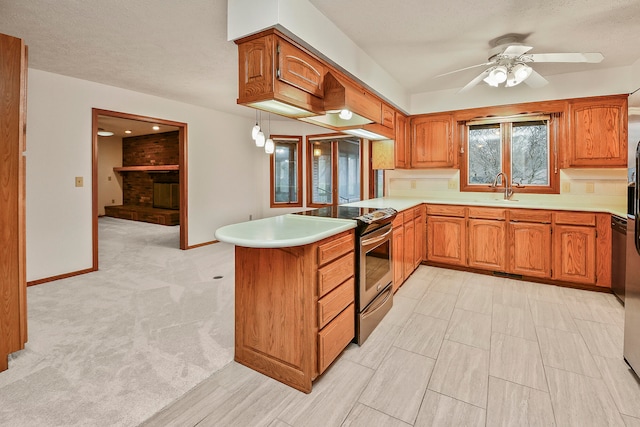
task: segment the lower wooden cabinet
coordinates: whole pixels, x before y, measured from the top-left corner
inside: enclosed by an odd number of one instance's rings
[[[570,282],[589,284],[596,284],[596,231],[595,227],[589,227],[570,225],[557,225],[554,227],[553,240],[554,261],[553,274],[553,278],[559,280]]]
[[[611,249],[610,215],[601,213],[523,209],[508,209],[437,205],[428,205],[427,210],[427,261],[439,264],[466,267],[571,283],[611,287]]]
[[[466,265],[466,222],[465,218],[437,216],[427,215],[427,260],[434,262],[462,266]]]
[[[510,222],[508,227],[509,257],[508,272],[525,276],[547,278],[551,278],[551,223],[532,223]]]
[[[425,258],[426,237],[425,212],[425,206],[421,205],[416,207],[408,209],[399,213],[393,223],[393,265],[394,275],[393,288],[394,292],[402,285],[422,262]]]
[[[355,239],[353,231],[348,231],[313,244],[288,248],[251,248],[236,246],[236,265],[243,265],[236,272],[235,301],[235,361],[307,393],[311,391],[312,381],[330,365],[355,336],[355,316],[354,312],[355,290],[354,280],[355,268]]]

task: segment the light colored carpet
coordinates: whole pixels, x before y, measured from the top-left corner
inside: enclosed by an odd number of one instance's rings
[[[28,288],[28,317],[29,339],[26,349],[10,356],[9,369],[0,374],[0,426],[130,426],[139,424],[231,361],[233,357],[234,260],[232,246],[220,243],[186,251],[179,250],[179,228],[123,220],[105,217],[99,220],[99,237],[100,271]]]

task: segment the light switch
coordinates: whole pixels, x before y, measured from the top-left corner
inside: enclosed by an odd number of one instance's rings
[[[75,177],[75,186],[78,187],[83,187],[83,177]]]
[[[412,189],[416,189],[416,182],[415,180],[411,180],[410,183],[410,188]]]
[[[570,183],[568,182],[564,182],[561,187],[562,193],[570,193]]]

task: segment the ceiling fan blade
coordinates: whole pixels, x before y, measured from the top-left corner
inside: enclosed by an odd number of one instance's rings
[[[519,56],[524,54],[530,50],[532,49],[532,47],[523,45],[510,45],[506,47],[506,48],[502,54],[502,55],[507,56]]]
[[[493,61],[485,63],[479,64],[459,69],[442,74],[438,75],[432,78],[437,78],[455,73],[483,66],[487,66],[495,63]]]
[[[491,69],[490,68],[486,70],[485,70],[472,80],[466,85],[461,89],[457,93],[462,93],[467,91],[474,87],[475,86],[485,78],[489,73]]]
[[[524,83],[533,88],[539,88],[548,84],[548,81],[542,76],[539,73],[532,69],[531,73],[528,78],[524,81]]]
[[[601,53],[543,53],[541,54],[534,54],[526,55],[534,62],[577,62],[598,63],[602,61],[604,57]]]

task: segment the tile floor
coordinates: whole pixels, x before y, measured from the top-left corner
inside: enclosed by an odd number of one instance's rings
[[[361,348],[352,343],[323,376],[316,381],[311,394],[303,394],[234,362],[229,364],[146,422],[146,426],[334,426],[606,426],[640,426],[640,383],[622,359],[624,310],[613,295],[421,266],[395,295],[393,309]]]

